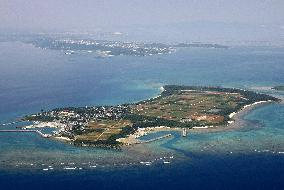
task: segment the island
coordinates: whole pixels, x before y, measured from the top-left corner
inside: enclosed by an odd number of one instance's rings
[[[183,131],[195,128],[221,127],[225,128],[229,123],[233,122],[233,115],[245,107],[254,104],[266,102],[276,102],[280,100],[272,96],[251,91],[233,88],[188,86],[168,85],[161,87],[162,91],[159,96],[138,102],[113,106],[95,106],[59,108],[48,111],[42,111],[39,113],[25,116],[22,120],[33,122],[31,126],[25,126],[24,129],[38,128],[44,126],[53,127],[57,129],[50,137],[67,141],[75,145],[81,146],[120,147],[124,145],[139,143],[138,138],[146,134],[153,129],[166,130],[179,130]]]
[[[90,54],[98,58],[104,58],[116,56],[135,56],[139,57],[170,54],[175,52],[181,48],[203,48],[226,49],[230,47],[218,44],[196,42],[172,44],[156,43],[155,42],[149,43],[133,41],[120,41],[100,39],[94,39],[91,37],[81,37],[70,35],[65,34],[60,35],[52,34],[54,35],[40,34],[25,34],[20,35],[14,34],[6,35],[0,35],[0,41],[19,41],[28,44],[32,45],[38,48],[45,49],[58,50],[63,52],[64,54],[72,56],[74,54],[79,54],[81,55]]]
[[[65,54],[70,55],[78,52],[83,53],[93,53],[99,57],[109,57],[122,55],[131,56],[149,56],[157,54],[166,54],[175,51],[173,48],[167,45],[159,43],[153,43],[131,42],[114,41],[104,40],[85,39],[69,38],[56,38],[52,37],[40,36],[41,37],[32,38],[23,42],[28,43],[40,48],[47,49],[57,50],[61,50],[65,52]]]
[[[173,46],[173,47],[182,48],[221,48],[226,49],[230,47],[227,46],[218,44],[214,44],[204,43],[196,42],[194,43],[181,43],[174,45]]]

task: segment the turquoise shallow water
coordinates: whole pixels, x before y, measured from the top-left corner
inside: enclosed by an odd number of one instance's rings
[[[103,177],[111,179],[116,183],[121,185],[116,189],[123,189],[122,181],[130,178],[134,182],[127,185],[128,189],[141,185],[140,178],[145,179],[144,183],[150,186],[168,189],[189,183],[186,179],[182,181],[182,176],[189,178],[193,188],[214,186],[218,189],[227,189],[233,185],[240,187],[233,179],[237,177],[242,181],[244,186],[255,188],[254,184],[263,184],[263,187],[282,187],[280,182],[283,178],[284,146],[284,104],[272,104],[254,109],[245,117],[247,126],[237,130],[212,133],[194,133],[185,138],[180,137],[180,133],[174,131],[171,138],[151,143],[144,146],[121,151],[89,148],[74,147],[64,143],[40,138],[35,134],[0,133],[0,169],[5,171],[0,178],[0,184],[9,189],[18,187],[23,184],[35,187],[42,181],[46,181],[46,187],[52,186],[52,180],[62,178],[57,186],[62,187],[67,180],[76,189],[76,177],[84,178],[87,183],[106,188],[112,186]],[[228,49],[180,49],[175,54],[146,57],[129,57],[121,56],[103,59],[98,59],[90,54],[78,55],[66,55],[62,52],[38,49],[31,46],[19,43],[0,43],[0,124],[10,122],[26,114],[56,107],[113,104],[128,102],[133,102],[154,96],[159,93],[159,87],[164,84],[209,85],[217,85],[231,87],[251,88],[257,86],[271,86],[284,83],[283,48],[251,48],[239,47]],[[16,178],[21,179],[14,186],[6,181]],[[41,170],[50,166],[55,169],[51,173]],[[284,96],[282,92],[264,91],[268,93]],[[7,129],[23,124],[15,124],[1,127]],[[25,177],[32,177],[35,182],[25,182]],[[67,167],[76,168],[72,173],[63,169]],[[73,182],[67,179],[67,174],[72,176]],[[225,178],[226,182],[218,183],[220,178]],[[249,181],[244,179],[250,176],[255,176]],[[144,162],[152,162],[149,168]],[[202,180],[206,180],[209,185],[202,184]],[[274,175],[267,180],[267,175]],[[7,173],[7,169],[14,170]],[[164,161],[171,163],[165,165]],[[102,171],[105,166],[109,168]],[[163,183],[162,187],[157,181]],[[83,173],[79,171],[82,167]]]
[[[262,153],[273,154],[282,154],[284,151],[283,145],[284,141],[283,134],[284,124],[283,120],[284,106],[282,105],[276,104],[261,107],[256,109],[251,112],[245,117],[249,122],[245,124],[246,127],[230,131],[217,132],[211,133],[195,133],[189,134],[187,138],[180,138],[175,142],[171,144],[171,146],[183,152],[199,153],[201,152],[205,154],[256,154]]]

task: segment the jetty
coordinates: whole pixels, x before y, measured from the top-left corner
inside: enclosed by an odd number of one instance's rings
[[[9,132],[13,132],[28,133],[26,132],[31,133],[36,133],[40,135],[40,136],[44,138],[48,138],[52,136],[49,134],[45,134],[38,130],[0,130],[0,132],[7,132],[5,133]]]
[[[172,134],[167,134],[165,135],[151,139],[142,141],[140,141],[136,144],[148,143],[159,140],[165,138],[172,136],[170,135]]]

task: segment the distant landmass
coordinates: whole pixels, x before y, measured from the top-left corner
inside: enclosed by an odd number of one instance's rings
[[[197,42],[191,43],[168,44],[158,43],[127,42],[119,41],[99,40],[74,37],[67,36],[67,37],[58,36],[36,35],[8,35],[6,36],[1,36],[0,41],[8,41],[10,40],[15,41],[19,41],[30,44],[40,48],[46,49],[63,50],[65,54],[70,55],[76,53],[83,53],[81,52],[89,53],[93,53],[99,57],[107,57],[123,55],[132,56],[150,56],[154,55],[167,54],[175,52],[177,48],[228,48],[228,46],[218,44],[202,43]]]
[[[187,47],[191,48],[189,47],[198,48],[229,48],[229,46],[222,45],[218,44],[202,43],[201,43],[195,42],[197,43],[180,43],[172,46],[175,47],[183,47],[187,48]]]

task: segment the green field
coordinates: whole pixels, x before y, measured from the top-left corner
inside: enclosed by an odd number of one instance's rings
[[[167,120],[182,121],[199,120],[206,121],[212,123],[220,123],[224,121],[224,114],[223,114],[225,110],[232,110],[236,109],[240,102],[245,99],[241,94],[237,93],[228,93],[208,91],[200,91],[184,90],[176,94],[168,96],[158,98],[144,103],[140,103],[131,107],[131,113],[133,114],[162,118]]]
[[[106,143],[111,143],[115,144],[116,143],[111,141],[113,141],[112,137],[113,137],[121,135],[121,133],[126,127],[130,127],[132,125],[130,121],[126,120],[102,120],[98,121],[94,121],[90,122],[83,133],[74,137],[75,143],[97,144],[94,142],[98,142],[98,144],[103,143],[108,144]]]

